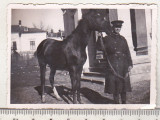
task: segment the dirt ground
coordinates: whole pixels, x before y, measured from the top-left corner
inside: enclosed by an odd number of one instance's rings
[[[22,66],[24,67],[16,66],[12,66],[11,69],[11,104],[42,104],[41,101],[40,77],[39,70],[39,66]],[[49,68],[47,68],[46,77],[46,103],[42,103],[45,104],[72,104],[71,84],[69,75],[68,75],[66,71],[57,71],[55,77],[55,83],[57,87],[58,92],[62,99],[62,101],[58,101],[52,94],[53,92],[50,85],[49,80]],[[109,104],[113,103],[113,99],[112,95],[104,93],[104,85],[99,83],[95,83],[87,81],[81,81],[81,94],[82,102],[85,104]],[[132,92],[128,93],[127,94],[127,103],[130,104],[148,104],[150,96],[149,95],[150,84],[150,80],[145,80],[141,81],[132,83]]]

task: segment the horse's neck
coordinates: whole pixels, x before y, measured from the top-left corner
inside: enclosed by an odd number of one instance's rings
[[[78,25],[75,30],[75,32],[82,33],[88,35],[91,31],[89,27],[89,22],[86,21],[88,20],[83,19],[81,20],[80,20]]]
[[[81,20],[76,28],[73,33],[73,38],[75,39],[71,39],[75,42],[73,43],[77,43],[81,46],[78,46],[84,48],[88,45],[88,41],[91,34],[91,31],[87,22],[85,21],[87,20]]]

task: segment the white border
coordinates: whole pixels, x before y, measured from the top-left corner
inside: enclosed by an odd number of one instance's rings
[[[56,109],[154,109],[156,106],[156,73],[157,47],[157,22],[157,7],[156,5],[142,4],[122,4],[116,5],[118,4],[113,5],[103,4],[94,4],[96,5],[90,4],[44,4],[40,5],[36,4],[11,4],[9,5],[8,6],[7,20],[8,36],[8,44],[7,48],[8,52],[8,57],[7,61],[8,65],[7,74],[8,72],[7,89],[7,108],[25,108],[29,109],[30,108],[35,109],[39,108]],[[130,8],[137,9],[152,9],[152,35],[151,56],[151,67],[150,94],[150,104],[79,104],[73,105],[75,104],[10,104],[10,76],[11,72],[10,68],[11,64],[11,49],[10,51],[11,45],[11,9],[59,9],[61,8],[86,8],[86,9],[90,8],[94,8],[99,9],[97,8],[104,9],[102,8],[122,9],[126,9]]]

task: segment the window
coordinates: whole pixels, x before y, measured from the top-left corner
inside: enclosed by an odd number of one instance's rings
[[[13,43],[12,50],[17,50],[17,45],[15,40]]]
[[[24,27],[24,31],[27,32],[28,32],[28,28],[26,27]]]
[[[35,41],[30,41],[30,50],[35,50]]]

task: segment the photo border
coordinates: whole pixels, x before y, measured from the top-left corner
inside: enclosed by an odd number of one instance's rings
[[[7,86],[7,108],[25,108],[29,109],[30,108],[35,109],[39,108],[50,109],[154,109],[156,106],[156,76],[157,68],[156,70],[157,58],[157,23],[158,25],[157,16],[157,5],[153,4],[111,4],[69,4],[65,3],[67,4],[40,4],[42,5],[36,4],[9,4],[7,10],[8,10],[7,15],[7,33],[8,37],[7,38],[8,42],[7,51],[8,51],[7,60],[8,67],[7,71],[8,75]],[[89,9],[90,8],[94,8],[98,9],[98,8],[102,9],[104,8],[121,9],[126,9],[130,8],[137,9],[152,9],[152,35],[151,54],[151,69],[150,91],[150,104],[10,104],[10,99],[11,91],[10,87],[11,83],[11,38],[11,10],[14,9],[59,9],[61,8],[85,8]]]

